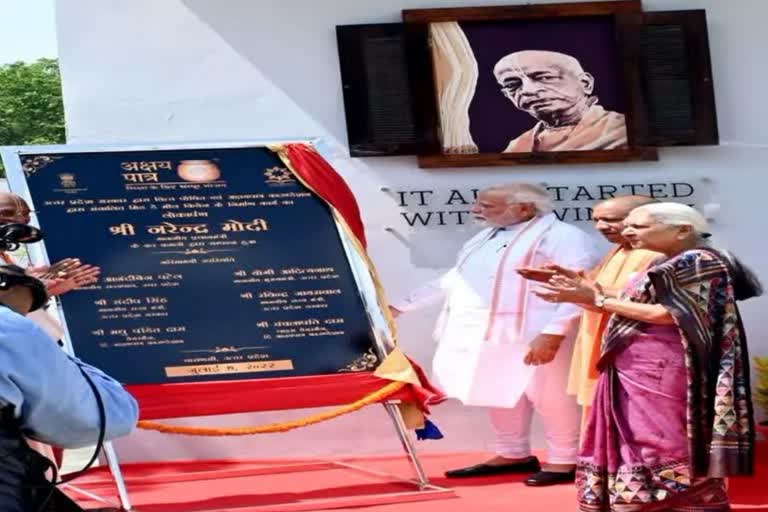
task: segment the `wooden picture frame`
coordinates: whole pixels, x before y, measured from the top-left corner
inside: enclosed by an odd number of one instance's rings
[[[531,126],[512,139],[504,151],[486,151],[481,143],[473,145],[473,127],[484,126],[475,119],[470,122],[470,103],[480,91],[479,85],[474,89],[470,101],[463,97],[457,114],[451,113],[444,117],[461,119],[452,123],[461,127],[451,126],[442,117],[439,85],[441,72],[455,75],[455,68],[446,73],[444,62],[437,62],[433,52],[432,69],[434,76],[434,104],[437,110],[437,129],[441,136],[441,145],[437,151],[418,154],[419,167],[430,168],[527,165],[532,164],[616,162],[639,160],[658,160],[657,148],[640,145],[638,134],[648,133],[648,120],[643,108],[644,102],[639,63],[640,34],[643,23],[641,0],[612,1],[534,5],[404,10],[402,14],[404,24],[434,28],[432,43],[451,39],[450,30],[465,32],[470,25],[475,33],[482,35],[482,30],[494,30],[497,35],[505,31],[504,21],[517,30],[527,22],[541,28],[552,21],[552,31],[562,29],[564,23],[575,26],[580,23],[610,24],[613,28],[613,41],[615,48],[606,50],[609,73],[603,73],[602,79],[609,75],[619,82],[611,84],[615,104],[621,106],[622,110],[602,109],[595,99],[594,122],[587,130],[581,122],[570,132],[551,130],[555,137],[552,149],[536,149],[537,145],[544,145],[542,135],[549,127],[533,115],[551,115],[552,103],[548,99],[530,100],[527,115],[534,117],[516,121],[519,125],[529,121]],[[462,33],[457,38],[465,40],[463,51],[473,53],[470,60],[477,70],[479,58],[474,55],[481,46],[470,47],[468,35]],[[523,109],[511,99],[507,88],[507,99],[517,108],[515,114],[519,117]],[[540,50],[534,45],[530,48],[516,47],[512,53],[528,50]],[[621,118],[626,124],[625,136],[618,128]],[[484,72],[486,83],[491,70],[487,67],[474,73]],[[486,123],[490,133],[497,125],[495,121]],[[520,150],[528,147],[528,140],[534,141],[530,151]],[[453,147],[446,141],[450,138],[457,141]],[[451,108],[454,102],[445,100],[444,104]],[[603,47],[594,43],[590,48]],[[452,41],[447,47],[457,46]],[[591,29],[585,25],[582,31]]]

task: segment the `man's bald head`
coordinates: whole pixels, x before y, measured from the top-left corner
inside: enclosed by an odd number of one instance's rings
[[[630,195],[616,197],[602,201],[596,204],[593,209],[593,219],[596,229],[607,239],[613,243],[627,245],[627,243],[621,235],[624,219],[628,216],[631,211],[640,206],[657,202],[659,201],[647,196]]]
[[[572,56],[557,52],[536,50],[526,50],[509,54],[498,61],[494,68],[494,74],[504,93],[517,108],[526,112],[551,126],[559,126],[576,123],[581,119],[581,115],[590,105],[590,99],[594,89],[594,78],[583,69],[579,61]]]
[[[0,222],[5,223],[15,223],[28,224],[30,221],[30,209],[26,201],[16,194],[9,192],[0,192]]]
[[[602,201],[596,204],[595,209],[602,207],[612,208],[626,212],[625,217],[634,209],[644,205],[658,202],[657,200],[648,196],[634,195],[628,195],[626,196],[619,196]]]
[[[13,193],[9,192],[0,191],[0,205],[10,204],[17,199],[21,199],[18,195]]]

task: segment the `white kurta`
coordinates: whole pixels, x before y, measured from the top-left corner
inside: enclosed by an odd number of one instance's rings
[[[449,396],[460,400],[467,405],[494,407],[515,407],[538,367],[524,365],[523,360],[534,337],[541,333],[566,335],[556,361],[564,362],[562,372],[566,372],[581,309],[571,304],[550,304],[530,294],[530,288],[514,270],[515,256],[508,251],[521,254],[532,250],[532,266],[554,263],[570,268],[591,268],[600,257],[587,234],[577,228],[556,220],[550,215],[538,220],[545,227],[534,247],[529,246],[533,238],[520,235],[531,221],[499,230],[488,228],[466,243],[457,259],[457,264],[439,278],[416,290],[392,306],[407,313],[444,297],[444,308],[434,334],[438,344],[433,363],[433,374],[436,384]],[[510,300],[510,291],[527,290],[522,300]],[[494,291],[504,294],[497,298],[494,310]]]

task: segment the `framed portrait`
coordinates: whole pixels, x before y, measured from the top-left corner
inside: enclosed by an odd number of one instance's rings
[[[626,40],[621,35],[630,15],[642,12],[639,1],[561,5],[412,10],[403,12],[404,22],[427,24],[432,56],[440,149],[438,154],[421,156],[422,163],[495,164],[507,165],[511,162],[656,159],[656,151],[636,145],[628,126],[633,90],[628,86],[635,63],[624,60]]]
[[[379,47],[379,54],[395,55],[393,42],[400,33],[405,57],[403,67],[389,63],[387,70],[401,69],[399,83],[390,70],[385,92],[374,74],[359,73],[351,80],[354,71],[375,69],[371,58],[354,66],[342,47],[352,33],[363,34],[353,27],[338,27],[350,146],[353,153],[351,122],[377,120],[380,127],[388,125],[380,117],[388,115],[402,137],[406,124],[393,119],[396,111],[413,123],[408,133],[425,135],[420,141],[412,137],[409,148],[402,144],[389,147],[391,154],[404,154],[416,147],[420,168],[500,166],[537,163],[584,163],[658,159],[657,146],[717,143],[717,139],[705,17],[702,11],[643,13],[640,0],[514,6],[403,10],[403,27],[392,24],[378,26],[379,36],[366,38],[357,48],[376,47],[387,40],[389,54]],[[367,109],[352,109],[353,93],[368,100]],[[369,106],[385,98],[391,102],[381,115]],[[388,38],[381,38],[382,26],[386,26]],[[390,136],[382,132],[380,142]]]

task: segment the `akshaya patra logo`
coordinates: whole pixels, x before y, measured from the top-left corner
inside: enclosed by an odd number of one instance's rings
[[[264,175],[268,184],[281,186],[286,185],[294,184],[296,181],[290,170],[284,167],[280,167],[276,166],[276,167],[269,168],[264,171]]]

